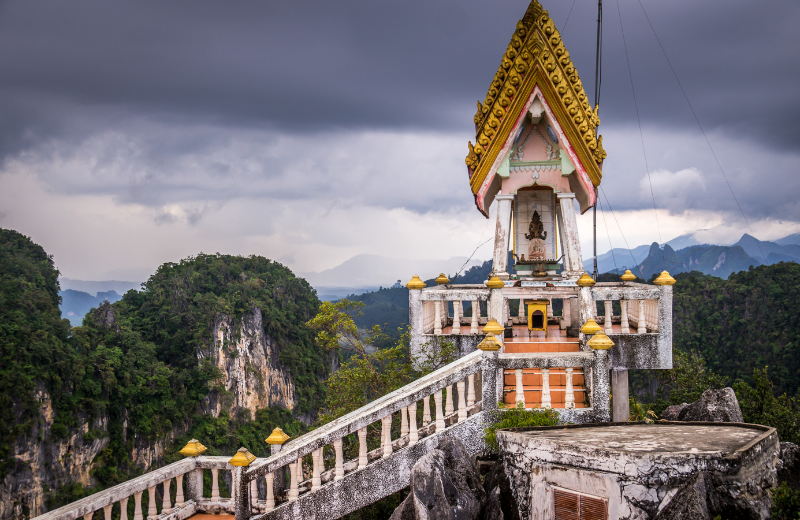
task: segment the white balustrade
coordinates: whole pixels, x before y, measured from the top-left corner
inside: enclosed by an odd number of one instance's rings
[[[290,472],[290,487],[288,495],[288,500],[293,501],[297,499],[299,495],[298,484],[298,466],[302,464],[299,458],[296,462],[289,464]]]
[[[176,476],[176,498],[175,507],[180,508],[184,507],[185,503],[183,488],[183,474]]]
[[[642,334],[647,333],[647,327],[645,313],[645,300],[638,300],[638,308],[637,325],[638,323],[637,333]]]
[[[334,481],[338,481],[343,479],[344,473],[343,450],[343,441],[341,438],[334,441],[335,459],[335,468]]]
[[[604,324],[605,334],[608,335],[612,334],[613,329],[612,328],[612,300],[604,300]]]
[[[435,412],[436,416],[435,421],[435,431],[438,433],[445,429],[445,424],[443,412],[442,407],[442,391],[438,391],[433,394],[435,403]]]
[[[157,519],[158,515],[156,503],[156,490],[155,486],[148,488],[148,513],[147,520],[153,520]]]
[[[516,404],[521,402],[525,405],[525,398],[523,384],[523,369],[515,369],[515,398],[514,402],[516,407]]]
[[[219,470],[215,468],[211,469],[212,478],[211,501],[220,501],[220,495],[218,477]]]
[[[548,299],[548,304],[546,308],[546,315],[548,319],[552,318],[554,317],[553,310],[552,299]]]
[[[573,383],[573,367],[565,367],[566,379],[565,405],[565,409],[575,409],[575,401]]]
[[[435,314],[435,306],[433,301],[424,301],[423,304],[423,333],[427,334],[432,332],[434,328]]]
[[[315,491],[321,487],[320,468],[322,456],[322,448],[318,448],[312,452],[312,484],[311,491]]]
[[[128,513],[127,509],[128,507],[129,497],[126,497],[119,501],[120,505],[120,520],[128,520]]]
[[[382,457],[384,458],[389,457],[392,453],[391,426],[392,420],[392,416],[390,415],[381,419],[383,428],[382,433],[381,445],[382,449]]]
[[[628,300],[620,300],[621,316],[621,333],[626,334],[630,333],[629,321],[628,316]]]
[[[417,424],[417,403],[415,402],[408,406],[409,428],[409,446],[416,444],[419,438]],[[426,403],[428,398],[425,398]]]
[[[401,427],[400,436],[405,437],[409,432],[407,409],[407,407],[403,407],[400,411],[401,417]]]
[[[139,492],[134,494],[134,520],[143,520],[142,505],[142,498],[143,492]]]
[[[427,426],[432,420],[431,416],[430,405],[430,396],[423,397],[423,426]]]
[[[449,385],[446,389],[445,412],[444,412],[446,417],[452,415],[455,411],[454,407],[453,396],[453,385]]]
[[[458,400],[458,423],[466,419],[467,419],[467,409],[465,395],[465,383],[463,380],[457,382]]]
[[[467,406],[470,407],[474,405],[475,401],[475,376],[476,375],[472,374],[468,376],[467,381],[468,390],[467,391]]]
[[[551,397],[549,381],[549,368],[541,368],[542,376],[542,392],[541,407],[547,409],[551,408]]]
[[[275,506],[274,485],[274,472],[266,473],[265,479],[266,483],[266,499],[265,504],[267,513],[273,510]]]
[[[167,479],[163,484],[163,490],[164,490],[163,494],[162,509],[161,514],[168,514],[172,512],[172,508],[170,502],[170,489],[171,479]]]
[[[452,334],[460,334],[460,324],[462,312],[462,302],[457,300],[458,301],[453,301],[453,321]]]
[[[442,335],[442,302],[438,300],[434,302],[435,311],[434,324],[434,335]]]
[[[505,309],[506,325],[510,327],[513,326],[513,323],[510,311],[510,303],[508,299],[504,299]]]
[[[521,322],[526,322],[527,320],[525,309],[524,299],[519,299],[518,317],[519,317]]]
[[[251,503],[254,504],[258,503],[258,490],[257,481],[253,479],[250,483],[250,495]]]
[[[84,520],[92,520],[93,516],[94,513],[92,512],[86,514],[84,514],[83,517]]]
[[[473,300],[471,303],[471,325],[470,334],[478,334],[479,332],[480,305],[478,300]]]
[[[359,446],[359,450],[358,469],[361,469],[367,466],[368,461],[367,452],[367,428],[365,427],[358,430]]]

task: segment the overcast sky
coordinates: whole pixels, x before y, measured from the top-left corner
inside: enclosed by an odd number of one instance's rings
[[[463,159],[474,130],[475,101],[483,98],[516,24],[527,8],[526,0],[308,1],[304,0],[125,2],[0,1],[0,226],[26,233],[53,255],[63,276],[82,279],[131,278],[198,252],[265,255],[299,271],[326,270],[359,253],[418,258],[468,256],[493,230],[474,207]],[[701,121],[756,236],[771,240],[800,230],[800,37],[800,1],[641,0]],[[732,243],[748,229],[636,0],[606,1],[600,128],[607,153],[602,187],[617,215],[600,216],[599,248],[635,246],[705,229],[704,240]],[[595,0],[545,0],[544,4],[560,30],[589,93],[594,82]],[[648,181],[622,38],[621,14],[651,176]],[[580,217],[584,255],[589,256],[591,216]],[[489,259],[489,243],[477,255]],[[653,182],[658,226],[649,184]]]

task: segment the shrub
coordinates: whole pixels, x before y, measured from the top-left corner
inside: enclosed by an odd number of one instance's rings
[[[559,415],[554,409],[542,409],[526,410],[521,402],[514,408],[506,408],[503,403],[499,403],[499,409],[489,413],[489,419],[492,425],[485,429],[484,440],[490,448],[496,451],[499,447],[496,436],[497,429],[549,426],[559,425]]]

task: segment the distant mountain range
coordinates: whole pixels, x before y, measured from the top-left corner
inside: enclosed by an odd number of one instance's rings
[[[668,242],[661,248],[656,242],[648,246],[643,245],[632,249],[617,248],[598,256],[598,273],[622,273],[627,269],[646,279],[659,272],[666,270],[673,274],[691,271],[699,271],[705,274],[727,278],[733,273],[761,265],[769,265],[785,261],[800,263],[800,234],[794,234],[775,241],[761,241],[748,234],[744,234],[736,244],[726,245],[698,244],[691,235],[682,236]],[[587,272],[593,272],[593,259],[587,259],[584,264]]]
[[[93,308],[95,308],[105,301],[113,303],[121,299],[122,296],[113,290],[102,292],[97,292],[95,296],[86,292],[69,289],[59,291],[62,301],[60,307],[63,317],[67,318],[72,326],[80,326],[86,313]]]

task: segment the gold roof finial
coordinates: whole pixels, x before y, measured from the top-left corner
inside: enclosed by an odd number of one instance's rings
[[[603,330],[596,322],[593,318],[589,318],[585,323],[580,330],[584,334],[589,335],[593,335]]]
[[[657,285],[675,285],[676,281],[667,271],[663,271],[654,281],[653,283]]]
[[[208,449],[203,445],[196,439],[191,439],[184,448],[180,450],[181,455],[195,457],[200,455]]]
[[[630,270],[626,270],[624,274],[622,275],[621,275],[620,279],[625,282],[630,281],[632,281],[636,279],[636,277]]]
[[[595,334],[588,342],[587,345],[591,348],[595,350],[607,350],[613,347],[614,343],[604,332],[600,331]]]
[[[495,335],[504,333],[505,330],[503,326],[498,323],[494,318],[491,318],[482,330],[485,335],[490,333]]]
[[[505,285],[503,281],[499,278],[496,276],[492,276],[488,281],[486,285],[488,288],[492,289],[496,289],[505,287]]]
[[[418,275],[414,275],[410,281],[405,285],[409,289],[422,289],[426,287],[426,284],[420,279]]]
[[[585,272],[575,283],[580,287],[593,287],[596,283],[594,279]]]
[[[267,443],[273,445],[281,445],[291,438],[280,428],[276,427],[265,441]]]
[[[501,349],[501,344],[494,334],[490,333],[487,333],[485,338],[478,344],[477,349],[484,351],[497,351]]]
[[[237,452],[228,462],[230,465],[237,466],[249,466],[250,463],[256,459],[256,456],[249,452],[246,448],[242,447]]]
[[[450,281],[444,273],[441,273],[435,280],[436,284],[442,285],[446,284]]]

